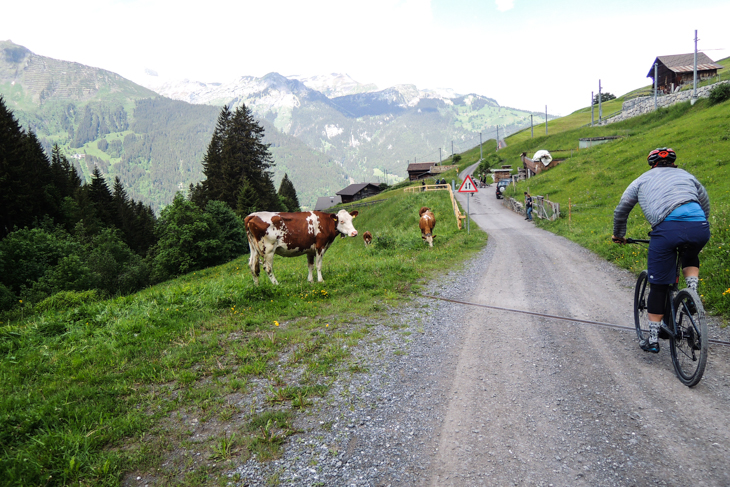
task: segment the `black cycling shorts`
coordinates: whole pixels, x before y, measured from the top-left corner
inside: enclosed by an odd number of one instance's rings
[[[676,282],[676,248],[686,246],[682,255],[682,268],[690,266],[699,267],[699,261],[698,254],[709,240],[710,236],[709,224],[706,220],[701,222],[693,221],[663,221],[654,228],[649,234],[651,238],[649,246],[648,259],[648,279],[651,284],[672,284]]]

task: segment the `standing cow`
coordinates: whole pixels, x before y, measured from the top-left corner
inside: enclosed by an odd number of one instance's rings
[[[372,240],[372,235],[369,231],[365,231],[363,235],[363,239],[366,247],[371,244]]]
[[[435,217],[428,207],[422,207],[419,212],[420,219],[419,224],[422,234],[422,238],[428,242],[429,246],[433,248],[433,240],[435,236],[433,234],[433,230],[436,222]]]
[[[273,273],[273,254],[289,257],[307,255],[308,267],[308,281],[313,283],[313,266],[316,258],[318,281],[323,282],[321,271],[323,255],[338,235],[354,237],[358,234],[352,223],[353,218],[357,216],[357,210],[350,213],[341,209],[336,215],[317,211],[292,213],[282,212],[258,212],[250,214],[244,219],[250,250],[249,266],[257,286],[260,272],[260,260],[263,260],[263,266],[271,282],[276,285],[278,282]]]

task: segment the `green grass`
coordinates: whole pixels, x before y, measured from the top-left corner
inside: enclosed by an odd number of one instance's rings
[[[308,284],[306,258],[274,258],[274,269],[281,286],[272,286],[264,274],[256,288],[244,257],[222,266],[192,273],[133,295],[109,300],[65,293],[35,309],[27,307],[0,318],[0,485],[119,485],[125,476],[152,475],[160,485],[215,485],[233,461],[244,461],[253,453],[260,459],[277,458],[286,437],[292,433],[291,418],[320,401],[334,379],[368,370],[352,358],[350,349],[369,338],[373,322],[388,323],[388,310],[407,301],[423,282],[456,265],[485,245],[487,236],[473,227],[470,235],[457,229],[447,192],[407,193],[397,189],[377,196],[387,201],[360,209],[354,224],[359,231],[371,230],[375,243],[366,249],[361,238],[337,239],[326,254],[323,267],[324,283]],[[431,206],[437,218],[435,247],[429,249],[419,235],[418,208]],[[203,424],[210,436],[195,437],[195,430]],[[254,396],[268,398],[257,403]]]
[[[730,181],[727,176],[730,165],[730,101],[711,107],[706,99],[701,99],[693,106],[686,102],[639,117],[602,127],[580,127],[577,112],[566,118],[574,120],[573,127],[546,137],[525,138],[524,132],[507,139],[508,147],[498,153],[516,167],[520,166],[519,154],[524,151],[530,155],[539,149],[577,148],[579,138],[613,135],[623,135],[620,140],[571,153],[555,153],[554,157],[567,159],[559,166],[521,183],[512,191],[517,195],[528,189],[534,195],[549,195],[550,200],[560,203],[563,218],[555,222],[539,222],[543,228],[564,236],[596,252],[603,257],[637,273],[646,267],[646,250],[638,246],[620,246],[611,243],[613,211],[623,192],[631,181],[647,170],[646,155],[654,148],[669,145],[678,153],[677,164],[695,175],[708,191],[711,203],[711,224],[712,238],[701,254],[701,283],[699,289],[708,310],[727,319],[730,313]],[[629,217],[628,234],[635,238],[645,238],[650,229],[637,205]]]

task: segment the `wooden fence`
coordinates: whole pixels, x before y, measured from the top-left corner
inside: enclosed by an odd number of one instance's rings
[[[454,196],[452,188],[449,184],[436,184],[432,185],[423,185],[404,188],[404,191],[414,193],[414,192],[433,191],[439,191],[448,190],[455,216],[458,229],[462,229],[462,220],[466,218],[466,215],[461,215],[458,204]]]
[[[553,221],[558,219],[560,215],[560,207],[559,203],[552,202],[543,196],[533,196],[533,216],[539,218]],[[526,211],[524,204],[511,197],[505,197],[502,203],[513,211],[525,216]]]

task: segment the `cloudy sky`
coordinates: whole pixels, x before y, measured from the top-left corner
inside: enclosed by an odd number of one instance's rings
[[[451,88],[460,93],[476,93],[496,99],[501,105],[542,112],[547,104],[550,114],[566,115],[589,104],[592,90],[597,92],[599,78],[605,91],[619,95],[650,83],[646,76],[656,55],[690,53],[694,48],[694,29],[698,29],[699,48],[715,60],[730,56],[730,36],[727,32],[730,4],[727,0],[607,0],[600,2],[581,0],[207,0],[28,0],[7,2],[1,7],[0,40],[12,40],[37,54],[107,69],[140,82],[147,67],[165,78],[226,82],[240,76],[262,76],[270,72],[291,75],[346,73],[361,83],[376,83],[381,89],[397,84],[414,84],[422,89]]]

